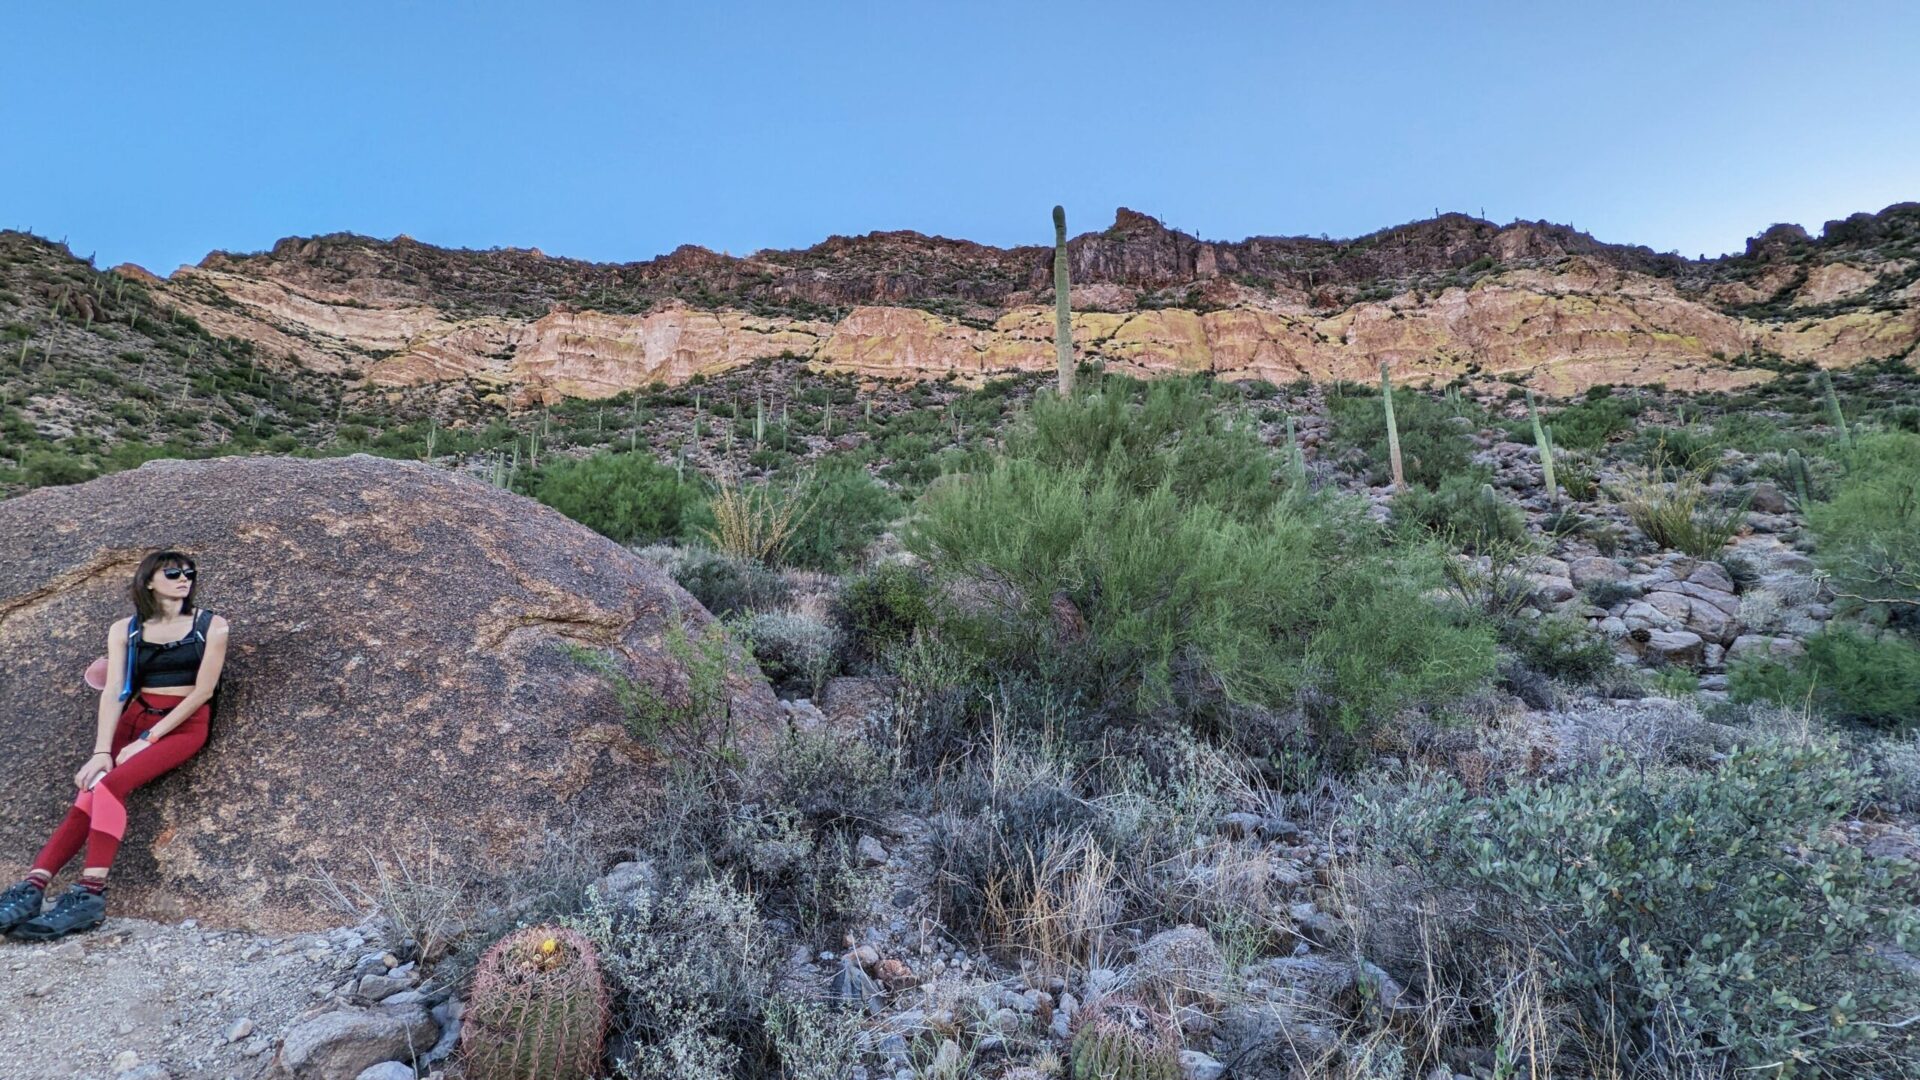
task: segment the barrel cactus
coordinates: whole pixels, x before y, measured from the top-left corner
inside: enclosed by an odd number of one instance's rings
[[[1071,1048],[1071,1080],[1176,1080],[1180,1076],[1178,1032],[1169,1017],[1132,998],[1111,997],[1089,1004],[1080,1016]]]
[[[482,956],[474,976],[473,992],[463,1020],[461,1043],[468,1076],[478,1080],[584,1080],[598,1073],[609,1012],[609,998],[592,943],[574,931],[553,927],[533,927],[503,937]]]

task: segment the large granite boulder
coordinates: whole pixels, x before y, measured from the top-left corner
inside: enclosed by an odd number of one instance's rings
[[[71,776],[90,748],[97,700],[81,673],[104,648],[109,622],[131,611],[125,590],[145,550],[177,546],[198,558],[201,604],[230,620],[232,636],[220,706],[208,747],[188,764],[136,794],[115,872],[114,907],[125,912],[291,931],[338,920],[312,881],[324,871],[345,887],[372,882],[371,856],[462,872],[499,869],[534,856],[548,831],[610,838],[658,788],[663,753],[626,735],[620,701],[603,678],[566,654],[568,642],[618,654],[632,677],[672,697],[687,693],[687,673],[665,647],[675,617],[696,636],[712,617],[659,569],[539,503],[436,467],[360,455],[328,461],[261,457],[154,462],[77,486],[38,489],[0,505],[0,743],[0,856],[24,865],[72,800]],[[778,704],[749,660],[729,678],[733,720],[747,736],[771,730]]]

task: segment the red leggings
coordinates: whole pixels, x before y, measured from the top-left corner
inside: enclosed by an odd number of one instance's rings
[[[203,703],[182,723],[124,762],[111,768],[90,790],[78,793],[70,810],[33,863],[33,868],[55,875],[86,843],[85,869],[95,870],[109,868],[126,829],[126,795],[191,758],[204,746],[208,733],[209,706]],[[179,701],[178,697],[141,693],[130,698],[117,723],[111,745],[115,756],[144,730],[161,720]]]

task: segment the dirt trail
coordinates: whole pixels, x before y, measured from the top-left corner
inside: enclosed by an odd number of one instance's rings
[[[322,934],[280,938],[134,919],[111,917],[101,929],[44,946],[0,940],[0,1080],[68,1080],[73,1077],[130,1080],[220,1080],[265,1076],[272,1058],[273,1042],[298,1015],[327,993],[342,962],[341,943]]]

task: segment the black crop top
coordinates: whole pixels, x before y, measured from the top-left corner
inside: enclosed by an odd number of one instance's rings
[[[135,686],[140,687],[190,686],[197,682],[198,671],[205,652],[205,638],[196,619],[193,628],[184,636],[176,641],[159,643],[140,640],[135,643]]]

